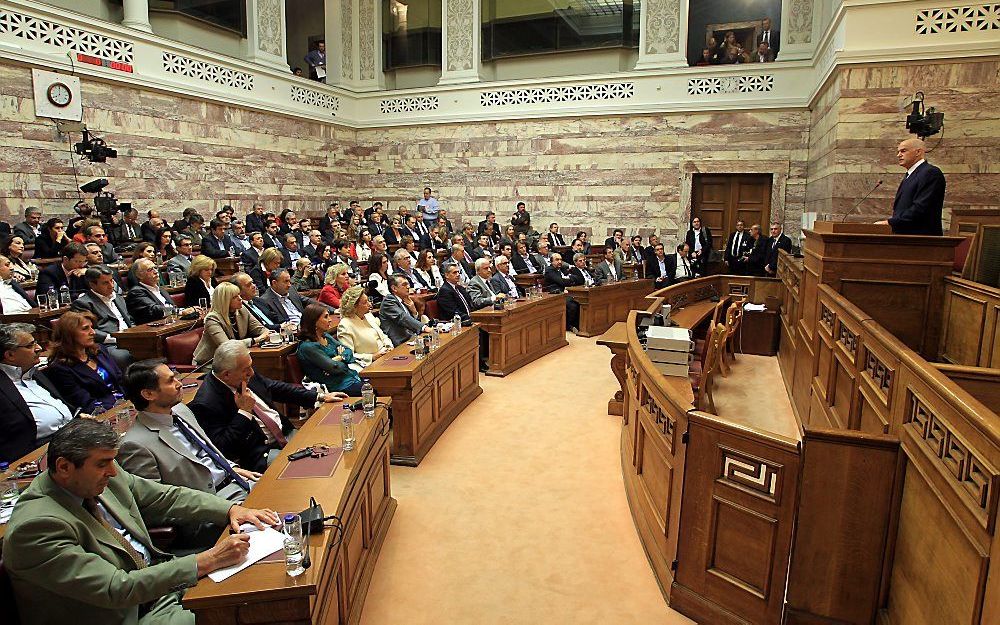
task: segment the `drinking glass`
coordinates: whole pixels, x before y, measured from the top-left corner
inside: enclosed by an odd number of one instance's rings
[[[0,480],[0,508],[4,508],[15,505],[19,492],[16,482],[12,480]]]
[[[303,537],[301,519],[298,514],[286,514],[284,517],[284,537],[283,548],[285,559],[287,576],[294,577],[302,574],[305,570],[302,564],[304,555],[303,552]]]
[[[174,321],[174,316],[176,313],[176,307],[172,304],[166,304],[165,307],[165,322],[168,324],[172,324]]]
[[[198,302],[198,306],[202,309],[204,310],[208,308],[208,302],[207,298],[199,298]]]

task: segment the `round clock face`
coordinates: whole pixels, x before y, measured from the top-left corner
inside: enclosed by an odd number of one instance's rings
[[[72,102],[72,93],[69,87],[66,84],[59,82],[51,84],[47,91],[48,100],[54,105],[60,107],[66,107]]]

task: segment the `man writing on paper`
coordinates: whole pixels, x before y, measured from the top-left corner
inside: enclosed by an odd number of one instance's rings
[[[4,561],[12,582],[23,624],[100,623],[194,625],[195,616],[181,607],[182,588],[193,586],[202,575],[243,562],[249,549],[248,534],[231,534],[207,551],[177,558],[154,548],[146,526],[173,523],[227,522],[235,532],[245,522],[261,528],[279,523],[274,511],[246,509],[216,496],[182,487],[164,485],[123,472],[115,462],[120,438],[108,423],[76,418],[53,436],[47,452],[48,468],[33,481],[17,502],[4,539]]]

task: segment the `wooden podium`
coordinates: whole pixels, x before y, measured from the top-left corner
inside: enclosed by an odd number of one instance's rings
[[[940,308],[944,291],[943,278],[950,274],[954,259],[954,248],[962,241],[962,237],[893,235],[888,225],[827,222],[815,222],[813,230],[805,230],[804,267],[801,299],[803,306],[800,330],[811,343],[820,313],[816,308],[818,284],[826,284],[845,296],[913,350],[932,361],[938,347],[941,328]]]

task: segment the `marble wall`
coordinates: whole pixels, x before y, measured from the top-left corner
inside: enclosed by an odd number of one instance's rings
[[[40,206],[46,214],[66,214],[78,198],[77,186],[99,177],[106,177],[121,201],[132,201],[140,211],[155,208],[173,216],[189,206],[199,208],[207,217],[226,203],[248,208],[251,200],[262,199],[269,208],[277,210],[285,206],[321,211],[330,195],[353,187],[354,165],[348,154],[355,132],[332,125],[91,80],[83,80],[84,123],[117,150],[120,157],[95,165],[70,155],[69,141],[80,141],[80,134],[59,136],[52,121],[35,117],[30,68],[0,63],[0,219],[17,221],[24,206]]]
[[[954,207],[997,207],[1000,203],[1000,171],[995,156],[1000,140],[1000,112],[994,103],[1000,99],[1000,61],[995,56],[981,59],[950,62],[855,66],[839,70],[825,86],[813,107],[809,146],[809,169],[806,202],[807,210],[843,217],[881,178],[884,184],[858,208],[856,219],[869,221],[889,215],[896,189],[904,173],[897,163],[895,153],[898,142],[908,136],[904,122],[904,106],[917,90],[925,92],[925,104],[945,113],[944,133],[927,138],[928,161],[940,167],[946,175],[945,222]]]

